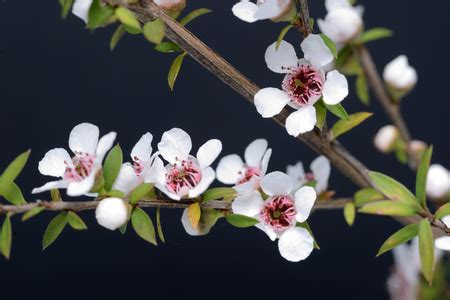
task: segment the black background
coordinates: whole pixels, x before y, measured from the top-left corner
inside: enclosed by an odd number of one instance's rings
[[[28,191],[48,180],[37,172],[37,163],[49,148],[67,146],[68,134],[73,126],[85,120],[97,124],[103,133],[114,129],[126,154],[142,134],[150,130],[157,142],[164,131],[177,125],[190,133],[196,148],[209,138],[220,138],[224,145],[223,154],[243,153],[245,146],[255,138],[265,137],[273,149],[269,170],[285,170],[286,165],[302,159],[307,165],[316,155],[270,120],[262,119],[246,101],[191,59],[186,59],[173,93],[167,88],[166,75],[173,56],[158,53],[141,37],[126,36],[113,53],[109,51],[108,44],[113,28],[101,29],[94,33],[84,30],[84,23],[72,15],[62,22],[57,1],[19,1],[3,0],[0,4],[0,26],[1,168],[26,148],[33,148],[30,163],[18,181],[29,200],[34,199]],[[181,211],[163,211],[163,223],[168,242],[158,247],[149,246],[131,231],[124,236],[97,226],[92,211],[81,214],[90,226],[87,232],[76,232],[69,228],[45,253],[41,251],[41,237],[52,214],[46,213],[24,224],[16,217],[13,221],[13,251],[11,261],[0,260],[0,288],[20,298],[27,296],[104,298],[125,299],[129,296],[156,297],[247,296],[310,297],[324,298],[329,296],[362,299],[386,299],[385,283],[392,261],[390,254],[374,259],[378,247],[398,226],[392,219],[358,215],[354,228],[348,228],[340,211],[314,213],[310,222],[321,248],[302,263],[290,263],[279,257],[277,245],[256,229],[239,230],[220,222],[208,236],[194,238],[185,234],[180,222]],[[406,54],[419,73],[419,82],[414,92],[404,100],[403,112],[415,138],[426,140],[435,145],[434,161],[450,167],[448,135],[448,71],[450,64],[447,43],[450,5],[448,1],[381,1],[364,1],[366,28],[387,27],[395,30],[396,36],[369,45],[379,69],[399,54]],[[263,57],[265,48],[275,40],[283,25],[267,21],[247,24],[234,17],[230,10],[235,1],[190,0],[187,8],[212,7],[214,13],[193,22],[188,28],[260,86],[276,86],[282,78],[266,69]],[[372,138],[377,129],[388,122],[376,101],[367,109],[355,99],[351,79],[352,94],[343,102],[349,112],[371,109],[376,115],[341,141],[370,168],[390,174],[411,187],[415,177],[407,167],[399,165],[392,156],[383,156],[372,148]],[[352,195],[357,188],[333,169],[330,186],[342,196]],[[323,1],[310,1],[312,17],[324,17]],[[286,38],[299,49],[300,36],[292,30]]]

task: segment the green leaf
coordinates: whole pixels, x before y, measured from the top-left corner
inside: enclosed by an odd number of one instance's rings
[[[388,176],[378,172],[369,172],[370,179],[371,178],[379,190],[381,192],[391,200],[397,201],[409,204],[418,207],[418,203],[416,198],[404,185],[392,178]]]
[[[389,200],[383,200],[381,201],[371,202],[366,204],[361,208],[358,211],[361,213],[394,216],[410,216],[414,215],[418,212],[417,208],[408,204],[400,202],[396,202]]]
[[[418,168],[416,180],[416,195],[417,199],[422,207],[426,208],[426,194],[425,189],[428,171],[430,164],[431,159],[433,150],[433,146],[430,146],[423,155],[420,163]]]
[[[83,220],[75,213],[71,211],[70,210],[67,214],[67,220],[69,224],[73,229],[78,230],[86,230],[87,228],[87,226]]]
[[[403,164],[407,164],[408,162],[408,154],[407,152],[405,143],[399,139],[397,139],[397,141],[395,145],[395,156],[398,161]]]
[[[38,207],[35,207],[24,214],[23,213],[22,220],[22,221],[26,221],[42,212],[43,211],[45,210],[45,207],[41,206],[36,206]]]
[[[239,228],[245,228],[253,226],[259,223],[259,221],[253,218],[242,215],[236,214],[227,214],[226,216],[226,220],[232,225]]]
[[[388,238],[380,248],[376,256],[378,256],[377,257],[386,252],[396,247],[397,246],[406,242],[417,236],[419,229],[419,224],[415,223],[416,224],[411,224],[404,227],[396,232]]]
[[[198,227],[201,217],[201,210],[200,206],[198,202],[196,202],[189,205],[189,207],[187,209],[187,219],[190,223],[193,229],[197,231]]]
[[[179,21],[180,25],[185,26],[192,21],[197,18],[201,16],[209,13],[213,11],[212,10],[205,8],[200,8],[195,10],[194,10],[189,13]]]
[[[292,28],[293,28],[293,25],[290,24],[283,28],[278,37],[277,40],[275,48],[275,50],[279,50],[278,49],[281,43],[288,31]]]
[[[360,124],[369,117],[372,116],[372,113],[366,112],[361,112],[350,115],[348,121],[342,119],[337,121],[334,125],[332,129],[332,139],[335,139],[341,135],[349,131]]]
[[[367,203],[384,199],[384,195],[381,194],[374,189],[372,188],[364,188],[355,193],[354,198],[355,205],[358,207],[362,206]]]
[[[316,111],[316,127],[322,130],[326,120],[327,110],[323,102],[324,101],[317,101],[315,105],[314,104]]]
[[[363,104],[368,105],[369,103],[369,89],[366,76],[361,72],[357,77],[355,83],[356,93],[358,97]]]
[[[450,215],[450,203],[447,203],[439,207],[435,213],[435,218],[437,219],[441,219],[446,216],[449,215]]]
[[[324,34],[319,34],[327,47],[328,47],[335,58],[339,57],[338,56],[337,53],[336,46],[332,40],[327,36]]]
[[[12,242],[12,229],[10,217],[11,216],[7,215],[3,223],[1,235],[1,250],[5,258],[8,259],[10,258]]]
[[[142,183],[133,190],[130,194],[129,198],[130,204],[134,205],[147,196],[147,194],[151,192],[151,191],[154,187],[154,185],[150,183]]]
[[[342,73],[349,76],[357,75],[361,74],[362,70],[361,66],[358,59],[356,58],[352,48],[351,46],[345,46],[344,48],[339,51],[338,56],[335,63],[337,69]]]
[[[61,15],[62,19],[65,19],[70,11],[72,7],[74,0],[59,0],[61,7]]]
[[[344,107],[340,104],[333,105],[329,105],[325,103],[322,101],[324,105],[327,109],[329,111],[334,115],[343,120],[345,120],[350,121],[349,116]]]
[[[182,49],[176,44],[172,42],[162,42],[154,47],[154,49],[160,52],[165,53],[169,53],[182,51]]]
[[[136,207],[133,212],[131,218],[132,227],[139,236],[146,241],[152,244],[157,245],[154,226],[150,218],[145,211],[138,207]]]
[[[164,38],[165,34],[166,26],[163,21],[159,19],[155,19],[154,21],[148,22],[144,25],[143,29],[143,33],[146,39],[151,42],[155,44],[160,44]]]
[[[344,207],[343,213],[346,221],[349,226],[352,226],[354,222],[356,213],[355,206],[356,205],[352,202],[348,202]]]
[[[315,238],[311,228],[308,222],[306,221],[301,223],[299,222],[296,223],[296,226],[299,227],[306,229],[310,234],[313,237],[314,241],[314,248],[319,249],[320,251],[320,247],[317,242]]]
[[[186,51],[175,58],[170,67],[168,75],[168,84],[171,90],[173,91],[174,85],[179,73],[184,58],[186,54]]]
[[[114,147],[113,147],[106,157],[103,169],[104,187],[107,191],[110,191],[120,171],[123,161],[123,154],[119,144],[118,144]]]
[[[125,35],[126,31],[125,27],[121,24],[122,25],[119,25],[112,36],[109,44],[111,52],[112,51],[113,51],[117,45],[118,43],[122,38]]]
[[[198,225],[197,232],[198,235],[205,235],[209,233],[211,229],[222,216],[223,218],[223,213],[214,209],[208,209],[202,208],[201,211],[201,217]]]
[[[165,242],[165,240],[162,228],[161,219],[161,215],[159,206],[156,211],[156,212],[157,230],[159,238],[164,244]]]
[[[44,234],[42,242],[42,246],[43,250],[44,250],[54,242],[59,236],[61,234],[67,223],[67,216],[65,212],[62,212],[59,214],[51,220]]]
[[[31,151],[29,150],[24,152],[15,158],[8,166],[3,173],[0,179],[0,194],[3,194],[3,190],[7,186],[13,183],[23,169],[29,157]]]
[[[51,191],[50,189],[51,198],[53,202],[57,202],[62,201],[62,198],[60,193],[58,189],[52,189]]]
[[[366,31],[361,35],[360,42],[362,43],[366,43],[372,41],[373,41],[384,38],[390,37],[393,35],[393,31],[389,29],[385,28],[374,28]]]
[[[123,235],[126,233],[127,227],[127,223],[126,223],[121,226],[119,228],[120,233]]]
[[[112,190],[108,192],[107,193],[106,195],[110,197],[114,197],[123,199],[126,196],[124,192],[117,190]]]
[[[94,0],[91,5],[89,10],[88,17],[87,28],[91,29],[102,26],[108,23],[108,22],[114,14],[114,8],[108,5],[105,5],[101,4],[99,0]]]
[[[133,12],[124,7],[119,7],[115,9],[115,14],[120,21],[124,26],[127,32],[131,34],[138,34],[142,32],[141,26],[139,22],[135,16]]]
[[[423,219],[419,224],[419,249],[422,269],[422,273],[430,285],[432,284],[434,264],[434,241],[430,223],[427,219]]]
[[[26,204],[26,201],[23,196],[21,189],[14,182],[9,185],[4,187],[2,191],[3,196],[6,200],[15,205],[19,205]]]
[[[203,193],[202,197],[202,201],[205,202],[212,200],[216,200],[226,198],[236,197],[237,192],[232,188],[228,187],[220,187],[216,188],[213,188],[209,189]]]

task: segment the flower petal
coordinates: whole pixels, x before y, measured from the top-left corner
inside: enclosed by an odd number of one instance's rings
[[[86,24],[88,21],[88,16],[90,8],[93,2],[93,0],[75,0],[75,1],[72,7],[72,13],[83,20],[84,20]]]
[[[351,8],[351,5],[349,1],[347,0],[326,0],[325,2],[325,6],[328,12],[329,12],[336,9],[345,8]]]
[[[54,181],[48,182],[42,186],[37,188],[35,188],[32,190],[32,194],[35,194],[54,189],[57,189],[66,188],[68,184],[69,183],[63,180],[58,180],[60,181]]]
[[[151,144],[153,139],[153,135],[148,132],[143,135],[135,145],[133,148],[131,152],[131,158],[136,161],[136,158],[141,161],[145,163],[151,162],[150,161],[151,156],[153,150]]]
[[[163,158],[173,165],[176,161],[176,159],[181,160],[187,159],[190,152],[192,148],[192,144],[190,136],[183,130],[178,128],[174,128],[165,132],[163,135],[161,140],[158,144],[158,149]]]
[[[225,184],[236,184],[240,176],[239,172],[241,172],[244,166],[242,159],[236,154],[232,154],[223,157],[219,162],[217,167],[216,172],[217,179],[221,182]]]
[[[95,154],[99,138],[99,128],[95,125],[88,123],[81,123],[73,128],[69,136],[69,147],[74,153],[79,152],[91,154]]]
[[[164,185],[166,180],[166,169],[163,162],[159,157],[155,157],[155,158],[150,168],[146,174],[145,175],[144,181],[147,183],[153,183],[156,185]]]
[[[263,139],[256,139],[247,146],[245,150],[244,156],[246,164],[252,167],[255,167],[260,168],[261,164],[261,160],[268,147],[268,143],[267,140]]]
[[[254,99],[254,103],[258,112],[260,113],[263,118],[269,118],[279,114],[282,110],[291,100],[286,92],[276,88],[268,87],[270,88],[264,88],[260,90],[255,94]]]
[[[232,210],[234,214],[238,214],[250,217],[254,217],[258,215],[264,206],[264,202],[259,192],[254,189],[252,192],[236,197],[232,204]]]
[[[444,237],[440,237],[435,240],[435,244],[436,248],[440,249],[441,250],[450,251],[450,237],[448,236],[442,236]]]
[[[94,169],[87,177],[80,181],[76,182],[70,182],[67,188],[67,195],[73,197],[84,195],[90,192],[91,190],[94,186],[95,183],[96,173]]]
[[[252,177],[249,181],[233,186],[233,188],[237,193],[238,194],[243,195],[248,193],[254,190],[259,188],[259,178],[255,177]]]
[[[295,137],[303,133],[313,130],[317,120],[316,117],[316,112],[315,107],[311,105],[307,105],[300,108],[295,112],[292,113],[287,117],[285,126],[288,133],[289,134]]]
[[[290,67],[296,67],[298,59],[294,48],[291,44],[283,40],[282,40],[277,50],[276,47],[276,41],[272,44],[266,49],[265,56],[265,60],[268,68],[272,71],[278,73],[288,73]]]
[[[272,153],[272,149],[270,147],[265,153],[261,161],[261,176],[264,176],[266,174],[270,158]]]
[[[315,190],[319,193],[326,191],[328,186],[328,182],[331,170],[331,168],[329,160],[324,156],[319,156],[311,163],[310,168],[313,174],[314,174],[314,178],[316,181],[316,185]]]
[[[121,167],[121,168],[117,177],[113,185],[112,189],[121,191],[127,194],[130,192],[139,185],[140,181],[141,178],[137,176],[137,175],[132,165],[128,163],[124,163]]]
[[[56,148],[47,152],[44,157],[39,163],[38,169],[42,175],[52,176],[57,177],[62,177],[64,174],[67,166],[72,166],[72,160],[69,154],[65,149],[60,148]]]
[[[214,170],[210,167],[206,167],[208,168],[202,169],[202,178],[201,180],[196,187],[190,190],[188,194],[189,198],[194,198],[200,195],[208,189],[208,188],[214,180],[215,178],[215,174]]]
[[[293,262],[297,262],[301,261],[305,259],[310,255],[314,248],[314,240],[310,233],[306,229],[298,227],[294,227],[285,231],[281,236],[278,242],[279,251],[282,257],[289,261]]]
[[[278,17],[283,14],[284,11],[291,2],[288,0],[281,1],[279,0],[267,0],[263,1],[260,1],[261,5],[260,3],[258,10],[255,13],[255,17],[257,20],[272,19]]]
[[[260,181],[260,185],[262,189],[267,195],[272,196],[289,195],[293,188],[293,184],[291,178],[283,172],[275,171],[264,176]]]
[[[340,73],[336,70],[327,73],[327,78],[324,84],[322,92],[324,102],[329,105],[334,105],[340,103],[348,94],[348,83],[346,77]]]
[[[252,23],[258,20],[255,17],[255,13],[258,9],[258,7],[255,3],[248,1],[241,1],[236,4],[232,7],[232,11],[235,16],[240,19],[246,22],[251,23]]]
[[[315,191],[314,188],[308,186],[304,186],[297,190],[294,195],[295,199],[295,206],[297,213],[296,218],[298,222],[304,222],[309,216],[317,196]]]
[[[259,223],[254,226],[266,233],[271,240],[274,241],[275,241],[277,237],[277,233],[269,226],[266,226],[266,225],[262,223]]]
[[[211,139],[202,145],[198,150],[196,156],[197,159],[200,167],[203,168],[210,166],[218,156],[222,150],[222,144],[220,140],[216,139]]]
[[[301,48],[304,54],[305,59],[309,61],[314,68],[319,69],[333,61],[334,57],[333,55],[320,36],[315,34],[311,34],[305,38],[301,44]]]
[[[103,136],[99,140],[96,152],[96,163],[101,164],[106,154],[111,148],[116,138],[116,132],[111,132]]]
[[[297,188],[301,187],[305,182],[305,174],[303,165],[301,161],[299,161],[294,165],[289,165],[288,164],[286,174],[291,178],[294,183],[294,189]]]

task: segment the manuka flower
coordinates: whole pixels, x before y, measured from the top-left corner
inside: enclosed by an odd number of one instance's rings
[[[232,7],[232,11],[235,16],[242,20],[246,22],[252,23],[259,20],[271,19],[276,21],[280,20],[290,20],[294,16],[296,11],[295,4],[292,0],[257,0],[256,3],[252,2],[248,0],[242,0],[236,4]]]
[[[130,206],[123,199],[111,197],[110,198],[106,198],[100,201],[96,209],[95,214],[98,224],[110,230],[115,230],[126,223],[128,221],[130,212]]]
[[[438,164],[434,164],[429,167],[426,184],[426,192],[427,196],[433,199],[444,199],[450,195],[450,172],[446,168]]]
[[[327,190],[328,186],[328,182],[331,170],[330,162],[325,156],[320,156],[313,160],[310,166],[310,172],[305,172],[303,165],[301,161],[294,165],[287,165],[287,175],[290,177],[294,184],[294,190],[301,187],[308,182],[315,181],[315,190],[319,195]]]
[[[401,55],[396,58],[386,65],[383,71],[383,78],[386,83],[391,94],[395,99],[399,99],[405,95],[413,89],[417,82],[418,78],[416,70],[408,64],[408,59],[405,55]]]
[[[319,35],[310,34],[301,44],[305,59],[298,60],[293,46],[287,42],[282,41],[277,51],[275,42],[268,47],[265,54],[265,58],[268,68],[274,72],[286,74],[282,84],[282,90],[280,89],[271,87],[262,89],[255,94],[254,100],[257,110],[264,118],[268,118],[280,113],[285,106],[288,105],[297,110],[287,117],[286,122],[286,128],[288,133],[293,136],[313,130],[316,123],[316,111],[314,105],[321,97],[325,103],[329,105],[335,105],[341,102],[348,94],[348,84],[345,76],[335,70],[328,72],[325,77],[325,72],[323,68],[333,60],[333,55],[322,39]]]
[[[377,149],[381,152],[386,153],[388,153],[394,150],[396,144],[399,137],[399,132],[397,128],[395,126],[391,125],[386,125],[379,129],[377,133],[374,138],[374,144]]]

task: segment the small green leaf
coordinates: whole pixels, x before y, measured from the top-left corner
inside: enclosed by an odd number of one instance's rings
[[[154,49],[160,52],[165,53],[169,53],[182,51],[182,49],[176,44],[172,42],[162,42],[154,47]]]
[[[278,37],[277,40],[275,48],[275,50],[279,50],[278,49],[281,43],[288,31],[292,28],[293,28],[293,25],[290,24],[283,28]]]
[[[153,20],[155,21],[148,22],[144,25],[143,29],[143,33],[146,39],[152,43],[156,44],[160,44],[164,38],[165,34],[166,27],[165,23],[162,20],[158,19]]]
[[[130,204],[134,205],[147,196],[147,194],[151,192],[151,191],[154,187],[154,185],[150,183],[142,183],[131,192],[129,198]]]
[[[310,234],[313,237],[314,241],[314,248],[320,250],[320,247],[317,242],[315,238],[311,228],[308,222],[306,221],[301,223],[299,222],[296,223],[296,226],[299,227],[306,229]]]
[[[355,193],[354,196],[355,205],[358,207],[362,206],[367,203],[379,200],[383,200],[385,196],[381,194],[374,189],[372,188],[364,188]]]
[[[369,176],[374,182],[378,189],[389,199],[409,204],[415,206],[419,206],[416,198],[404,185],[392,178],[388,176],[378,172],[369,172]]]
[[[123,199],[126,196],[124,192],[117,190],[112,190],[108,192],[107,193],[106,195],[110,197],[114,197]]]
[[[226,220],[232,225],[239,228],[245,228],[253,226],[259,223],[256,219],[242,215],[236,214],[227,214],[226,216]]]
[[[61,7],[61,15],[62,19],[65,19],[70,11],[72,7],[74,0],[59,0]]]
[[[372,113],[364,112],[361,112],[350,115],[348,121],[342,119],[337,121],[334,125],[332,129],[332,139],[335,139],[341,135],[349,131],[360,124],[372,115]]]
[[[372,41],[373,41],[384,38],[390,37],[393,35],[393,31],[390,30],[386,28],[374,28],[366,31],[362,34],[360,39],[361,43],[366,43]]]
[[[355,206],[356,205],[352,202],[348,202],[344,207],[343,214],[344,212],[344,217],[346,221],[349,226],[352,226],[354,222],[356,213]]]
[[[109,44],[111,52],[112,51],[113,51],[126,32],[125,28],[122,24],[120,25],[119,25],[112,36]]]
[[[127,227],[127,223],[126,223],[121,226],[119,228],[120,233],[123,235],[126,233]]]
[[[179,21],[180,25],[185,26],[192,21],[197,18],[201,16],[209,13],[213,11],[212,10],[205,8],[200,8],[195,10],[194,10],[189,13]]]
[[[450,215],[450,203],[447,203],[439,207],[435,213],[435,218],[437,219],[441,219],[446,216]]]
[[[433,149],[431,145],[423,155],[420,163],[418,168],[416,180],[416,195],[417,199],[422,207],[426,208],[426,194],[425,189],[428,171],[430,165]]]
[[[358,97],[363,104],[368,105],[369,103],[369,89],[366,77],[362,71],[357,77],[355,83],[356,93]]]
[[[361,213],[394,216],[410,216],[414,215],[418,212],[417,208],[408,204],[400,202],[396,202],[389,200],[383,200],[381,201],[371,202],[366,204],[361,208],[358,211]]]
[[[327,110],[323,102],[324,101],[317,101],[315,105],[314,106],[316,110],[316,127],[322,130],[326,120]]]
[[[44,250],[54,242],[59,236],[62,232],[67,223],[67,216],[65,212],[62,212],[59,214],[51,220],[44,234],[42,242],[42,246],[43,250]]]
[[[423,219],[419,224],[419,249],[422,269],[422,273],[430,285],[432,284],[434,265],[434,241],[430,223],[427,219]]]
[[[336,46],[332,40],[327,36],[324,34],[319,34],[327,47],[328,47],[335,58],[339,57],[338,56],[337,53]]]
[[[161,215],[159,206],[156,211],[156,212],[157,230],[159,238],[164,244],[165,242],[165,240],[162,228],[161,219]]]
[[[344,107],[340,104],[333,105],[329,105],[325,103],[323,103],[324,105],[327,109],[329,111],[334,115],[343,120],[345,120],[350,121],[349,116]]]
[[[118,143],[115,147],[113,147],[106,157],[103,168],[104,188],[108,191],[110,191],[120,171],[122,165],[123,159],[123,153]]]
[[[3,196],[6,200],[15,205],[19,205],[26,204],[26,201],[23,196],[21,189],[14,182],[9,185],[4,187],[2,191]]]
[[[121,6],[117,8],[116,7],[115,14],[120,21],[124,26],[127,32],[131,34],[138,34],[142,32],[141,26],[139,22],[133,12],[124,7]]]
[[[152,244],[157,245],[154,226],[150,218],[145,211],[138,207],[136,207],[133,212],[131,218],[132,227],[139,236],[146,241]]]
[[[45,210],[45,207],[41,206],[36,206],[38,207],[35,207],[24,214],[23,213],[22,220],[22,221],[26,221],[42,212],[43,211]]]
[[[411,224],[404,227],[396,232],[388,238],[380,248],[376,256],[378,256],[377,257],[386,252],[396,247],[397,246],[406,242],[417,236],[419,229],[419,224],[415,223],[416,224]]]
[[[87,226],[83,220],[75,213],[71,211],[70,210],[67,214],[67,220],[69,224],[73,229],[78,230],[86,230],[87,228]]]
[[[88,17],[87,28],[91,29],[105,25],[111,18],[114,14],[114,8],[108,5],[105,5],[101,4],[99,0],[94,0],[91,5],[89,10]]]
[[[186,51],[175,58],[170,67],[168,75],[168,84],[171,90],[173,91],[174,85],[179,73],[184,58],[186,54]]]
[[[216,188],[213,188],[209,189],[203,193],[202,197],[202,201],[205,202],[212,200],[216,200],[226,198],[236,197],[237,192],[232,188],[226,187],[220,187]]]
[[[408,162],[408,155],[406,147],[406,145],[402,140],[398,139],[397,140],[395,144],[395,156],[398,161],[403,164],[407,164]]]
[[[10,258],[12,242],[12,229],[10,217],[11,216],[7,215],[3,223],[1,235],[1,250],[5,258],[8,259]]]
[[[31,151],[29,150],[24,152],[15,158],[13,162],[10,163],[3,173],[0,179],[0,193],[3,194],[3,189],[8,185],[12,184],[21,172],[26,164],[29,157]]]
[[[50,189],[51,198],[53,202],[57,202],[62,201],[62,198],[60,193],[58,189],[52,189],[51,191]]]

